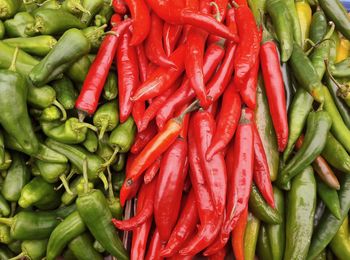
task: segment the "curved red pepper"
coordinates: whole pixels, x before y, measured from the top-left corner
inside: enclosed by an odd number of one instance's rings
[[[106,35],[101,45],[95,58],[91,65],[79,95],[76,101],[75,106],[76,109],[81,112],[89,115],[93,115],[97,108],[99,99],[109,72],[113,59],[115,55],[119,40],[120,36],[128,29],[132,22],[130,19],[128,19],[111,28],[111,34]]]
[[[214,253],[216,254],[210,255],[208,256],[208,260],[224,260],[226,256],[227,252],[227,251],[226,247],[221,248],[218,252]]]
[[[198,222],[198,213],[196,205],[195,196],[193,188],[186,199],[185,205],[181,211],[180,216],[177,222],[165,247],[161,252],[161,256],[166,257],[170,257],[174,255],[182,246],[190,236],[195,230]]]
[[[138,154],[157,133],[157,128],[155,124],[154,123],[150,123],[148,127],[143,131],[136,134],[135,140],[130,150],[132,154]]]
[[[235,257],[236,260],[243,260],[245,259],[244,254],[244,236],[247,223],[248,219],[248,207],[246,207],[239,218],[239,219],[235,228],[232,233],[232,245]]]
[[[148,36],[145,43],[145,48],[146,54],[149,60],[156,64],[160,66],[167,67],[172,67],[176,68],[176,67],[175,63],[168,58],[163,48],[162,39],[163,26],[163,22],[155,13],[151,13],[151,28]]]
[[[150,98],[157,96],[162,93],[170,87],[181,75],[184,70],[184,57],[186,49],[184,45],[182,45],[175,50],[169,58],[175,64],[177,68],[170,68],[158,67],[142,85],[138,89],[132,98],[133,101],[144,101]]]
[[[214,135],[215,129],[215,121],[212,114],[207,111],[197,111],[193,116],[191,123],[195,140],[195,142],[190,145],[196,145],[197,147],[205,179],[208,184],[209,191],[215,207],[217,211],[217,214],[222,215],[224,210],[226,201],[227,179],[226,167],[224,158],[222,154],[215,154],[210,161],[206,160],[205,155]]]
[[[141,83],[142,82],[146,81],[146,80],[148,76],[147,71],[148,73],[148,67],[149,61],[146,55],[144,45],[142,44],[135,46],[137,54],[139,69],[139,74]]]
[[[274,200],[273,188],[271,183],[270,174],[269,168],[265,151],[258,131],[256,126],[254,125],[253,129],[254,133],[254,167],[253,178],[256,185],[264,198],[269,205],[273,208],[275,207]]]
[[[185,139],[181,138],[178,138],[163,155],[159,172],[155,197],[154,208],[154,216],[156,225],[162,241],[166,242],[169,238],[178,218],[181,204],[182,193],[187,172],[184,171],[185,164],[187,153],[187,143]]]
[[[234,62],[235,72],[234,79],[235,85],[239,89],[243,88],[244,84],[248,77],[250,71],[256,63],[259,55],[260,43],[260,34],[255,21],[253,14],[247,5],[241,5],[236,8],[234,12],[236,24],[237,24],[238,34],[240,35],[240,39],[235,56]]]
[[[241,109],[241,101],[239,96],[234,86],[232,81],[225,91],[222,99],[222,103],[220,112],[217,121],[217,126],[215,134],[209,147],[206,153],[207,160],[209,160],[216,154],[223,151],[233,137],[239,121]]]
[[[120,15],[116,13],[112,15],[110,22],[110,24],[112,27],[115,26],[122,21],[122,19]]]
[[[115,13],[116,12],[118,14],[122,15],[126,14],[127,10],[125,2],[122,0],[112,0],[112,5]]]
[[[157,126],[162,129],[167,121],[172,117],[176,109],[189,102],[195,97],[195,91],[191,88],[188,78],[180,87],[167,101],[164,105],[159,111],[156,117]],[[225,53],[223,46],[215,44],[210,44],[205,52],[203,69],[204,75],[204,79],[206,83],[216,70],[217,66],[221,61]]]
[[[175,25],[167,23],[164,23],[163,30],[163,41],[165,53],[169,57],[175,48],[178,42],[182,33],[183,26],[181,25]]]
[[[144,175],[144,183],[146,183],[146,184],[151,182],[159,171],[161,162],[161,157],[158,157],[147,170]]]
[[[256,63],[250,71],[248,77],[246,81],[243,85],[241,89],[239,89],[240,94],[242,98],[243,103],[247,105],[250,108],[254,110],[256,106],[256,94],[258,77],[259,67],[260,64],[258,59]]]
[[[147,254],[145,260],[158,260],[163,259],[160,255],[160,251],[162,250],[163,246],[160,239],[159,233],[157,229],[155,229],[151,240],[149,245]]]
[[[150,20],[149,10],[144,0],[124,0],[127,5],[128,6],[131,13],[131,16],[133,20],[133,33],[132,38],[130,44],[133,45],[137,45],[141,43],[145,40],[149,33],[151,24],[151,18]]]
[[[189,8],[185,8],[183,1],[177,1],[165,0],[161,1],[155,0],[147,0],[149,5],[157,15],[167,22],[173,24],[187,24],[205,30],[209,33],[217,35],[236,42],[238,41],[237,35],[232,33],[228,28],[214,19],[211,15],[199,13],[198,11],[192,10]]]
[[[262,44],[260,52],[261,65],[269,107],[278,142],[278,148],[280,152],[283,152],[287,144],[288,140],[288,123],[286,105],[285,92],[282,74],[280,67],[280,62],[276,45],[272,41],[268,41]]]
[[[133,217],[129,219],[125,220],[112,219],[112,221],[116,228],[123,230],[127,230],[126,231],[134,229],[138,227],[144,223],[150,218],[152,217],[153,213],[153,207],[155,196],[157,179],[153,179],[155,180],[147,184],[142,184],[142,185],[138,194],[138,200],[144,201],[143,202],[143,206],[141,210],[137,212],[137,214]]]
[[[133,104],[130,99],[131,96],[136,89],[139,84],[139,73],[138,60],[136,51],[135,47],[130,45],[131,33],[126,31],[122,37],[119,45],[116,52],[115,61],[117,65],[118,77],[118,92],[119,108],[119,112],[120,122],[125,122],[130,115],[132,110]]]

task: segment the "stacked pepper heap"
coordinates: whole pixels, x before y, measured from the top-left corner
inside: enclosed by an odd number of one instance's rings
[[[0,259],[55,259],[61,255],[65,259],[101,259],[109,254],[119,259],[193,259],[197,254],[212,259],[252,259],[256,256],[260,259],[350,259],[348,216],[350,204],[350,19],[339,0],[193,0],[189,1],[151,0],[86,0],[42,1],[0,0]]]

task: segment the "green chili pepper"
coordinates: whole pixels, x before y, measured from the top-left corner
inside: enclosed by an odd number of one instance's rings
[[[259,232],[260,224],[260,220],[257,218],[251,213],[249,213],[248,218],[248,220],[244,236],[244,258],[247,260],[254,260],[256,247]]]
[[[46,252],[46,256],[48,260],[52,260],[56,259],[56,257],[60,255],[62,251],[70,241],[85,232],[86,228],[84,223],[77,211],[76,211],[71,214],[55,228],[50,236]]]
[[[20,2],[21,3],[19,0],[1,0],[0,3],[0,19],[3,20],[10,18],[15,15],[20,6]]]
[[[334,77],[339,78],[346,78],[350,76],[350,58],[347,58],[342,61],[332,65],[330,68],[331,73]]]
[[[313,228],[313,221],[316,205],[316,183],[313,172],[312,167],[307,167],[303,172],[299,174],[292,180],[291,189],[288,194],[287,201],[286,226],[286,245],[284,259],[305,259],[307,255]]]
[[[42,9],[35,12],[34,18],[35,20],[34,24],[29,24],[26,28],[25,33],[38,33],[46,35],[54,35],[62,33],[70,29],[74,28],[81,29],[85,28],[85,25],[76,17],[72,14],[63,10],[59,9]]]
[[[318,225],[315,229],[312,238],[310,248],[309,247],[308,259],[312,259],[322,252],[332,239],[340,227],[344,220],[347,215],[350,208],[350,175],[346,174],[347,175],[343,175],[343,178],[341,182],[341,187],[338,193],[340,205],[341,213],[341,219],[337,219],[327,208],[324,213]]]
[[[326,74],[324,78],[325,79],[326,85],[340,114],[345,124],[349,129],[350,127],[350,109],[344,101],[343,99],[338,96],[338,87],[335,83],[335,82],[331,80],[330,76],[329,76]]]
[[[108,142],[109,138],[108,134],[107,133],[103,135],[102,139],[99,139],[98,144],[98,148],[96,152],[97,154],[98,155],[106,161],[108,161],[113,155],[114,150],[113,149]],[[112,160],[114,161],[110,164],[114,164],[116,161],[117,160]]]
[[[37,176],[24,186],[21,192],[21,195],[18,201],[18,203],[22,208],[26,208],[33,205],[41,209],[52,209],[57,207],[60,203],[60,197],[61,193],[55,190],[54,185],[46,182],[41,176]]]
[[[106,103],[98,108],[94,115],[93,120],[93,124],[96,126],[100,133],[99,135],[99,139],[103,139],[102,138],[105,132],[110,131],[111,131],[118,125],[119,121],[119,113],[117,104],[115,101],[111,101]]]
[[[82,13],[87,12],[88,12],[82,5],[81,0],[66,0],[62,2],[62,9],[71,13],[75,15],[80,16]]]
[[[316,70],[310,60],[306,55],[303,50],[300,46],[294,43],[293,51],[291,56],[290,63],[292,69],[296,78],[300,85],[302,87],[310,93],[318,103],[323,103],[324,101],[323,87]]]
[[[248,0],[248,4],[250,8],[253,13],[255,19],[258,25],[262,24],[262,14],[263,16],[266,12],[266,0]]]
[[[346,126],[333,100],[331,95],[326,87],[325,86],[323,91],[325,98],[324,109],[328,112],[331,117],[333,121],[332,127],[331,130],[334,135],[337,139],[344,147],[347,151],[348,152],[350,152],[350,131]]]
[[[108,23],[112,16],[114,12],[112,6],[108,3],[104,3],[102,7],[98,13],[99,14],[95,15],[94,24],[97,26],[101,26]]]
[[[2,185],[1,192],[4,197],[7,201],[13,202],[17,202],[19,200],[22,188],[29,182],[31,175],[27,167],[24,159],[22,155],[18,153],[12,153],[13,161],[10,168],[8,169],[7,174]]]
[[[52,85],[56,92],[58,101],[62,104],[65,109],[73,109],[75,104],[76,99],[78,96],[78,94],[75,88],[73,82],[68,78],[64,77],[61,79],[57,80],[52,83]]]
[[[118,173],[113,175],[112,177],[113,189],[115,191],[120,191],[120,190],[125,179],[125,173],[123,172],[118,172]]]
[[[76,201],[77,208],[79,213],[89,230],[95,238],[110,254],[120,259],[128,259],[127,253],[122,244],[112,223],[111,224],[112,215],[109,209],[107,201],[102,192],[102,191],[95,189],[89,190],[88,183],[88,175],[87,171],[88,165],[87,161],[85,159],[83,172],[84,180],[84,193],[80,194],[78,192],[78,197]]]
[[[119,152],[118,157],[117,163],[114,169],[118,172],[122,171],[125,167],[126,163],[126,153],[120,153]]]
[[[0,19],[0,39],[3,39],[5,35],[5,27],[2,21]]]
[[[16,254],[20,254],[22,251],[21,247],[22,241],[18,240],[16,240],[12,241],[12,242],[8,244],[8,248],[14,253]],[[3,224],[1,225],[5,225],[5,226],[7,225]],[[7,227],[9,228],[8,225]]]
[[[289,10],[285,1],[279,0],[268,0],[266,6],[267,4],[267,11],[271,18],[276,31],[277,36],[280,44],[281,52],[281,61],[284,62],[288,61],[292,54],[293,50],[293,27],[294,29],[292,18]]]
[[[98,139],[95,133],[95,132],[90,129],[87,130],[86,138],[82,144],[89,152],[93,153],[97,151],[98,147]]]
[[[41,3],[37,4],[40,6],[31,12],[34,16],[36,13],[42,11],[40,10],[49,9],[56,10],[61,8],[61,5],[59,1],[55,0],[46,0]]]
[[[106,252],[105,251],[105,250],[97,240],[95,240],[93,244],[94,249],[100,253]]]
[[[7,244],[9,244],[13,242],[13,239],[10,231],[10,227],[4,224],[0,224],[0,243]]]
[[[313,14],[311,23],[310,28],[309,37],[312,42],[316,44],[318,43],[323,39],[326,34],[327,30],[327,20],[324,13],[321,9],[317,8],[319,9]]]
[[[307,119],[307,117],[312,108],[313,98],[308,92],[299,87],[293,99],[289,113],[288,118],[289,132],[288,143],[286,148],[283,154],[283,162],[287,162],[288,159],[294,147],[295,143],[301,134]]]
[[[5,154],[4,163],[0,164],[0,171],[3,171],[8,169],[11,165],[12,161],[11,156],[9,152],[5,151]]]
[[[60,218],[63,218],[69,215],[75,208],[75,204],[74,206],[66,207],[58,210],[46,212],[21,211],[11,218],[0,218],[0,222],[10,227],[11,237],[16,240],[32,240],[47,239],[50,235],[55,227],[60,223]]]
[[[77,186],[83,182],[83,177],[81,176],[73,180],[69,187],[72,193],[72,194],[69,193],[65,191],[62,196],[61,198],[61,202],[65,205],[69,205],[74,202],[74,201],[77,196]]]
[[[290,17],[291,22],[293,31],[293,37],[295,42],[302,46],[301,28],[300,27],[299,21],[298,14],[296,9],[294,0],[288,0],[284,1],[286,6],[289,11]]]
[[[113,190],[112,175],[109,167],[107,167],[108,175],[108,183],[109,185],[108,190],[108,194],[107,203],[113,217],[114,218],[121,219],[122,217],[123,210],[122,209],[119,198],[115,198],[117,197],[115,196]]]
[[[257,254],[260,260],[261,259],[272,259],[272,254],[271,252],[269,239],[267,233],[266,227],[262,224],[260,227],[258,239],[257,244]]]
[[[93,52],[97,52],[102,42],[103,38],[105,34],[104,29],[108,26],[105,24],[98,27],[96,26],[91,26],[86,28],[82,30],[84,34],[91,44],[91,49]]]
[[[44,240],[29,240],[23,241],[21,247],[22,251],[23,252],[10,260],[15,260],[19,259],[28,258],[32,260],[41,260],[45,255],[47,245],[48,241],[47,239],[42,239]]]
[[[91,237],[88,233],[84,233],[71,241],[68,246],[69,248],[73,253],[78,260],[90,260],[92,259],[97,260],[101,260],[104,258],[94,249],[93,245],[93,241]]]
[[[334,33],[332,35],[331,40],[330,57],[330,62],[333,63],[336,61],[337,54],[337,50],[340,43],[340,39],[338,33],[339,32],[334,31]]]
[[[320,154],[325,146],[328,133],[332,124],[332,120],[329,114],[325,111],[320,111],[316,112],[310,112],[307,121],[307,128],[304,140],[302,145],[295,155],[285,166],[282,170],[279,176],[278,184],[282,186],[287,184],[292,178],[298,174],[313,162],[316,157]]]
[[[275,209],[270,207],[264,199],[255,185],[253,183],[249,201],[249,208],[252,213],[258,218],[263,221],[267,223],[274,224],[278,224],[282,222],[282,218],[279,212]]]
[[[322,9],[325,13],[328,19],[334,22],[336,26],[336,29],[340,31],[347,39],[350,39],[350,18],[349,18],[346,10],[342,4],[339,0],[330,1],[326,0],[320,0],[318,1]]]
[[[87,55],[85,55],[71,65],[67,70],[66,73],[69,78],[75,82],[79,83],[83,83],[89,70],[91,63]]]
[[[0,193],[0,216],[9,216],[11,212],[11,210],[9,205],[5,198]]]
[[[33,16],[29,13],[25,12],[20,12],[15,15],[13,19],[11,19],[4,21],[4,25],[6,33],[9,37],[24,37],[33,36],[37,33],[33,32],[26,32],[26,26],[29,26],[30,24],[34,25],[35,20]]]
[[[314,218],[314,222],[313,224],[314,228],[317,226],[321,218],[322,217],[326,207],[323,201],[321,200],[319,200],[319,201],[316,208]]]
[[[279,164],[279,155],[276,136],[272,122],[267,101],[267,99],[263,81],[261,74],[259,74],[257,90],[256,106],[255,115],[255,122],[261,138],[264,148],[269,166],[270,176],[271,181],[275,181],[277,179]]]
[[[285,221],[284,196],[282,191],[275,187],[273,187],[274,195],[274,199],[276,207],[276,209],[281,217],[282,221],[280,224],[267,224],[266,227],[267,237],[268,235],[271,250],[272,260],[281,260],[283,257],[285,246]]]
[[[331,213],[339,219],[340,219],[340,208],[338,195],[336,190],[329,187],[325,184],[318,178],[316,178],[317,182],[317,191],[318,195],[322,200],[326,206],[331,212]]]
[[[77,169],[81,174],[83,171],[83,165],[85,158],[88,163],[88,172],[89,180],[94,181],[99,177],[104,184],[106,189],[108,188],[108,183],[106,178],[103,173],[104,169],[102,167],[103,162],[104,162],[102,158],[97,155],[93,154],[89,152],[83,148],[76,145],[69,145],[58,142],[49,138],[45,141],[47,145],[54,150],[66,156]]]
[[[66,260],[77,260],[77,259],[73,253],[72,250],[71,251],[68,247],[64,252],[63,255],[63,259]]]
[[[54,47],[44,59],[40,61],[40,63],[35,66],[30,73],[29,76],[32,81],[34,85],[41,86],[45,84],[51,80],[55,78],[62,73],[76,61],[84,55],[90,51],[90,44],[87,39],[81,31],[77,29],[73,28],[68,30],[63,34]]]
[[[333,253],[340,259],[349,259],[350,257],[350,247],[349,232],[349,228],[348,224],[349,224],[348,216],[346,216],[342,224],[332,240],[330,244],[330,247]]]
[[[104,2],[103,0],[82,0],[82,4],[83,6],[88,12],[83,13],[81,17],[81,21],[85,24],[90,24],[90,23],[93,18],[100,10],[103,6]]]
[[[53,47],[57,42],[57,41],[53,36],[47,35],[40,35],[42,36],[29,37],[25,37],[13,38],[5,39],[4,42],[11,46],[16,47],[18,47],[28,53],[31,54],[39,56],[44,56],[48,54]]]
[[[7,260],[13,257],[14,255],[12,251],[11,253],[11,249],[10,251],[5,245],[0,245],[0,260]]]
[[[40,116],[38,119],[38,120],[43,121],[53,121],[58,120],[62,117],[61,112],[57,107],[52,105],[46,108],[41,111]]]
[[[112,72],[109,72],[107,79],[105,83],[103,93],[103,97],[107,100],[112,100],[116,98],[118,94],[118,90],[117,79],[116,73]]]
[[[0,165],[4,164],[5,160],[5,150],[4,137],[2,133],[2,131],[0,128]]]

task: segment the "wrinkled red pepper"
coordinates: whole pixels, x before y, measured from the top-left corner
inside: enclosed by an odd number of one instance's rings
[[[161,158],[162,157],[158,157],[147,170],[144,175],[144,183],[150,183],[159,171],[160,168]]]
[[[157,133],[157,128],[155,124],[151,122],[145,130],[136,134],[135,140],[130,150],[132,154],[138,154]]]

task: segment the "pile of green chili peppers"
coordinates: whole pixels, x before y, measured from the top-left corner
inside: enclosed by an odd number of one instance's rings
[[[120,236],[110,220],[114,218],[121,219],[122,211],[119,201],[119,191],[125,176],[126,155],[133,142],[136,128],[132,118],[121,124],[119,120],[117,97],[118,93],[116,71],[112,68],[104,89],[99,108],[93,118],[80,122],[74,106],[80,89],[103,38],[113,11],[110,1],[96,0],[67,0],[63,1],[51,0],[44,1],[0,0],[0,174],[0,259],[27,259],[38,260],[44,258],[52,260],[64,255],[65,259],[102,259],[106,256],[112,255],[118,259],[128,259],[128,255],[121,241]],[[123,146],[117,154],[114,150],[117,145]]]

